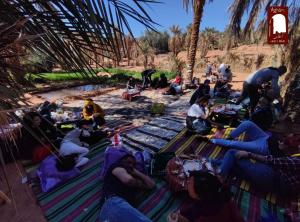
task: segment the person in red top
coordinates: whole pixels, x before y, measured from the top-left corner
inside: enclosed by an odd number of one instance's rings
[[[180,85],[182,80],[181,75],[179,74],[177,74],[175,79],[173,83],[174,83],[178,85]]]
[[[168,222],[235,222],[243,222],[244,220],[241,216],[237,208],[231,199],[231,195],[230,191],[228,187],[223,185],[217,177],[207,172],[201,171],[193,172],[188,183],[188,188],[189,198],[177,212],[170,213],[168,217]]]
[[[169,89],[166,93],[167,94],[175,95],[181,93],[182,93],[181,83],[182,83],[181,73],[178,73],[174,81],[170,84],[170,88]]]

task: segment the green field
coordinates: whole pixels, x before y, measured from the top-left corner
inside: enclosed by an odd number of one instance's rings
[[[51,73],[27,74],[26,78],[37,82],[38,80],[51,81],[65,81],[84,80],[88,78],[86,77],[92,77],[92,73],[87,76],[78,72],[53,72]],[[105,77],[98,77],[100,81],[106,82],[109,83],[114,83],[126,81],[129,77],[133,77],[137,79],[141,79],[141,75],[140,72],[124,70],[120,69],[112,68],[109,68],[105,69],[99,69],[95,70],[96,73],[101,71],[106,72],[113,74],[111,78]],[[164,73],[168,79],[173,79],[176,75],[175,73],[167,71],[157,70],[157,72],[152,75],[152,79],[159,77],[161,73]]]

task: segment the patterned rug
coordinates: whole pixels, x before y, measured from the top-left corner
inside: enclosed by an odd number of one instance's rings
[[[41,193],[36,188],[37,199],[48,221],[96,221],[99,213],[99,204],[101,193],[102,182],[98,179],[99,172],[103,163],[104,151],[110,141],[104,140],[95,146],[89,154],[90,162],[82,170],[78,176],[59,186],[47,193]],[[186,130],[183,125],[184,119],[176,117],[169,116],[155,119],[143,127],[128,132],[124,140],[124,145],[133,150],[139,150],[146,149],[155,152],[173,151],[178,154],[185,153],[195,153],[204,156],[214,158],[220,158],[225,153],[225,149],[202,141],[201,139],[194,135],[190,136],[186,134]],[[235,185],[231,189],[234,195],[234,200],[239,208],[246,222],[247,221],[260,221],[263,219],[269,219],[263,221],[292,221],[286,217],[287,211],[282,207],[274,195],[269,194],[263,197],[255,195],[251,188],[251,186],[244,181],[240,181]],[[159,221],[166,222],[167,214],[179,208],[185,202],[185,196],[176,196],[171,193],[166,182],[160,179],[156,178],[157,188],[151,192],[138,194],[139,200],[138,209],[154,221]],[[229,134],[231,129],[227,129],[221,132],[223,139]],[[161,142],[149,145],[154,137]],[[170,139],[172,134],[177,135],[172,139]],[[163,147],[158,147],[158,144],[164,144]],[[145,137],[149,139],[147,142],[144,141]],[[240,139],[244,138],[241,135]]]

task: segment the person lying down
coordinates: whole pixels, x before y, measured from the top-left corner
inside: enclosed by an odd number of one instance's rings
[[[65,157],[72,155],[76,155],[76,163],[75,167],[79,167],[84,165],[90,160],[84,156],[90,151],[87,147],[89,147],[88,143],[82,142],[81,143],[80,137],[90,137],[90,134],[88,130],[76,128],[75,129],[66,134],[66,135],[63,139],[60,145],[59,154],[60,156]]]

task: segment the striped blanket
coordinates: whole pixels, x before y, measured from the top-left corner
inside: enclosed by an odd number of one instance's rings
[[[104,150],[110,141],[104,140],[94,147],[89,154],[90,162],[84,166],[80,175],[59,186],[47,193],[43,193],[37,192],[37,199],[48,221],[96,221],[99,213],[99,205],[102,183],[98,178],[99,173],[104,156]],[[147,136],[156,137],[158,128],[166,130],[162,133],[159,139],[166,141],[164,147],[156,150],[148,146],[149,150],[162,152],[167,151],[174,151],[178,154],[185,153],[194,153],[213,158],[221,158],[225,151],[223,148],[203,142],[195,135],[189,136],[185,134],[186,130],[182,124],[183,120],[172,117],[165,117],[154,120],[144,127],[140,128],[132,134],[129,132],[124,144],[133,150],[144,149],[143,141],[139,140],[135,132],[139,132]],[[287,212],[284,208],[279,207],[277,199],[257,196],[253,194],[250,185],[244,181],[240,181],[238,185],[234,185],[231,189],[234,194],[234,199],[242,214],[246,221],[259,221],[263,218],[268,218],[268,221],[290,221],[285,216]],[[160,179],[156,179],[157,189],[147,193],[142,193],[138,195],[139,202],[138,209],[154,221],[166,221],[167,214],[181,207],[185,200],[185,196],[175,196],[170,191],[166,182]],[[169,133],[181,131],[171,140],[169,140]],[[166,119],[180,124],[176,129]],[[230,129],[226,129],[222,134],[224,138],[229,134]],[[158,127],[153,130],[152,126]]]

